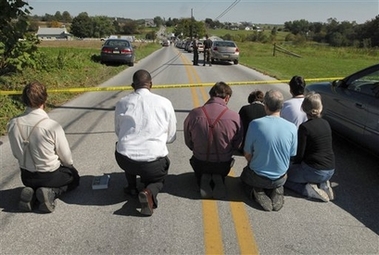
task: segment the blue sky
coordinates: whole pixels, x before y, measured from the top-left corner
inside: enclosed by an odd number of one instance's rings
[[[327,22],[327,19],[334,18],[338,21],[355,21],[360,24],[373,19],[379,14],[379,0],[291,0],[262,0],[258,1],[254,0],[170,0],[167,1],[149,0],[130,1],[124,0],[52,0],[26,0],[34,9],[31,14],[44,15],[45,13],[54,15],[56,11],[68,11],[73,17],[82,12],[87,12],[89,16],[105,15],[111,17],[119,17],[137,19],[153,18],[159,16],[166,19],[171,18],[182,18],[191,17],[191,12],[196,20],[203,20],[206,18],[217,19],[222,22],[240,22],[245,21],[260,24],[282,24],[287,21],[291,21],[303,19],[313,22]]]

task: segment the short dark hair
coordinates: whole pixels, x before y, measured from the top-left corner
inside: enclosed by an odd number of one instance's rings
[[[264,103],[267,108],[270,112],[277,112],[281,110],[284,102],[284,98],[282,94],[279,90],[275,90],[273,89],[268,91],[267,91],[264,98]]]
[[[305,88],[306,84],[304,78],[300,76],[293,76],[289,83],[290,89],[293,95],[295,96],[299,95],[303,95],[304,93]]]
[[[224,99],[227,96],[231,97],[232,95],[232,91],[231,87],[224,82],[220,81],[221,82],[218,82],[213,86],[209,92],[210,97],[219,97]]]
[[[254,90],[256,91],[251,92],[248,97],[248,102],[249,104],[255,101],[258,101],[263,102],[264,94],[263,92],[259,90]]]
[[[36,108],[37,108],[44,104],[47,100],[47,91],[45,85],[37,81],[27,84],[24,88],[22,94],[22,101],[27,107]]]
[[[136,71],[133,76],[133,85],[132,83],[133,88],[138,89],[138,88],[149,87],[151,84],[152,79],[150,73],[147,71],[143,69],[139,69],[141,70]]]

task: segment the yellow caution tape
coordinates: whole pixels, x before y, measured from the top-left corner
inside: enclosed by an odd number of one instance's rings
[[[47,89],[48,93],[79,93],[90,92],[109,91],[113,91],[132,90],[133,88],[129,85],[127,86],[105,87],[91,87],[75,88],[53,89]],[[189,84],[166,84],[157,85],[153,84],[153,89],[164,89],[179,88],[202,87],[213,86],[214,83],[193,83]],[[284,83],[288,83],[290,80],[267,80],[263,81],[251,81],[229,82],[226,83],[231,86],[240,85],[252,85],[269,84]],[[335,77],[333,78],[321,78],[305,79],[306,82],[325,81],[331,81],[343,78],[339,77]],[[0,95],[17,95],[22,94],[22,91],[12,90],[14,91],[0,91]]]

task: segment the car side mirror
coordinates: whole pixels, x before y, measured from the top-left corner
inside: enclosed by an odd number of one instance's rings
[[[332,86],[334,87],[338,87],[342,85],[344,81],[342,80],[335,80],[332,82]]]

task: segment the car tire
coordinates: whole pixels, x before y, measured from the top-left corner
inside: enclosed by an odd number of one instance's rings
[[[134,66],[134,62],[129,62],[128,65],[129,66],[131,67]]]
[[[236,66],[239,62],[238,60],[234,60],[233,62]]]

